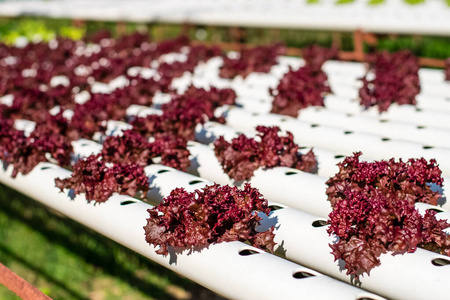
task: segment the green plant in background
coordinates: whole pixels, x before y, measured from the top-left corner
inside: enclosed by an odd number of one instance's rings
[[[21,20],[15,24],[12,24],[10,30],[0,36],[0,41],[1,41],[7,44],[12,44],[16,42],[20,38],[24,38],[27,40],[37,42],[42,40],[47,41],[55,38],[55,32],[47,28],[43,22],[39,22],[34,20]]]
[[[373,5],[373,6],[385,3],[385,0],[369,0],[368,3],[369,5]]]
[[[68,25],[58,26],[60,24],[54,24],[57,26],[53,26],[44,20],[28,19],[15,19],[0,23],[0,41],[10,45],[22,40],[35,42],[44,41],[48,41],[55,38],[58,35],[76,40],[82,38],[86,32],[86,27],[77,27]]]
[[[60,36],[68,38],[74,40],[78,40],[82,38],[85,34],[86,33],[86,29],[87,28],[83,27],[65,26],[60,28],[59,33]]]
[[[355,2],[355,0],[337,0],[336,3],[337,4],[349,4]]]
[[[408,4],[412,5],[416,5],[422,3],[426,2],[424,1],[426,0],[404,0],[404,2],[406,2]]]

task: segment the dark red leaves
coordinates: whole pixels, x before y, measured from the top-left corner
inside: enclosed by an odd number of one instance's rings
[[[169,166],[184,171],[190,164],[189,156],[190,154],[186,147],[187,145],[184,139],[168,134],[160,134],[153,138],[154,142],[149,142],[141,135],[137,132],[128,130],[123,132],[123,136],[110,136],[105,140],[101,154],[105,161],[116,163],[132,163],[144,167],[153,163],[152,159],[156,157],[161,157],[161,164]]]
[[[103,94],[95,93],[91,94],[91,99],[83,104],[77,104],[74,110],[74,114],[70,123],[70,135],[72,139],[77,139],[82,138],[91,139],[96,132],[105,132],[108,119],[109,120],[120,120],[124,118],[126,114],[126,110],[131,103],[129,98],[125,97],[119,90],[111,94]]]
[[[242,134],[235,138],[229,144],[221,135],[214,143],[214,149],[216,156],[221,164],[224,172],[231,178],[238,181],[241,180],[249,180],[253,175],[254,171],[260,167],[260,160],[261,152],[259,148],[259,143],[252,139]]]
[[[338,47],[326,48],[315,44],[308,47],[302,49],[302,56],[305,61],[305,66],[309,67],[315,71],[320,71],[322,66],[327,60],[336,59],[338,56]]]
[[[420,86],[418,73],[419,67],[417,58],[412,55],[409,51],[401,51],[393,54],[385,52],[372,55],[368,57],[375,79],[371,80],[367,80],[367,75],[362,79],[363,85],[359,93],[362,105],[366,108],[377,105],[380,112],[386,111],[392,103],[416,105],[416,101],[415,97],[420,91]]]
[[[303,56],[305,60],[305,66],[295,71],[291,69],[286,73],[280,81],[276,89],[269,89],[270,94],[274,97],[271,113],[275,113],[297,117],[300,110],[312,106],[324,106],[323,96],[327,93],[332,93],[327,80],[327,75],[321,69],[323,63],[327,60],[337,57],[337,48],[328,49],[315,45],[302,50]]]
[[[72,177],[64,179],[55,179],[55,185],[63,191],[65,189],[73,189],[75,194],[85,193],[86,201],[104,202],[114,193],[125,194],[134,197],[144,197],[149,189],[148,179],[144,172],[143,168],[135,164],[118,164],[108,167],[99,155],[92,155],[84,159],[80,160],[74,165]]]
[[[22,131],[16,130],[12,125],[14,121],[10,120],[0,119],[0,159],[14,166],[12,177],[16,177],[18,173],[27,174],[39,163],[51,160],[56,160],[59,165],[64,166],[70,165],[70,156],[72,152],[72,147],[69,140],[58,132],[52,131],[51,123],[47,123],[48,127],[43,124],[38,124],[35,131],[33,131],[29,137],[26,137]]]
[[[277,127],[269,127],[259,126],[256,128],[259,133],[257,136],[260,141],[252,138],[247,138],[243,133],[229,143],[222,136],[214,142],[216,156],[221,164],[225,173],[235,180],[248,180],[253,176],[253,172],[260,167],[271,168],[278,166],[282,166],[299,169],[303,171],[313,173],[317,171],[317,162],[311,149],[305,156],[299,153],[299,146],[293,142],[293,135],[288,131],[284,137],[277,134],[281,130]]]
[[[330,227],[328,231],[340,237],[337,243],[330,245],[335,259],[343,259],[346,264],[347,274],[360,275],[365,272],[370,274],[370,270],[380,264],[379,256],[383,253],[402,254],[408,252],[414,252],[417,247],[423,247],[448,254],[450,247],[450,241],[442,230],[450,226],[446,221],[439,221],[434,217],[435,212],[427,211],[424,217],[420,215],[414,204],[420,202],[435,204],[440,195],[436,192],[431,191],[429,184],[433,183],[442,186],[441,172],[433,159],[429,163],[424,159],[411,159],[406,163],[392,159],[388,161],[372,162],[359,162],[360,152],[351,157],[347,157],[342,163],[338,164],[340,171],[327,181],[327,194],[333,208],[329,216]]]
[[[151,159],[152,155],[149,143],[143,136],[136,132],[129,130],[123,131],[123,136],[111,136],[107,137],[103,144],[101,155],[106,162],[117,163],[134,163],[140,166],[144,167],[152,163]]]
[[[150,115],[143,118],[137,118],[130,123],[133,125],[133,130],[137,131],[143,135],[148,137],[152,136],[156,136],[163,133],[177,136],[187,140],[195,140],[195,128],[198,124],[202,124],[207,120],[217,121],[214,112],[217,107],[224,105],[230,105],[235,104],[236,93],[230,89],[219,89],[212,87],[208,90],[201,88],[196,88],[191,85],[183,95],[175,95],[170,102],[162,106],[163,116]]]
[[[268,73],[273,65],[277,64],[277,57],[284,54],[286,50],[284,46],[280,44],[274,44],[276,45],[264,46],[260,46],[252,48],[243,48],[238,54],[238,58],[232,59],[225,55],[223,57],[223,64],[220,70],[220,77],[231,79],[239,75],[245,78],[252,72],[257,72]]]
[[[305,66],[296,71],[289,70],[280,81],[276,89],[269,89],[269,91],[274,98],[271,111],[273,113],[288,115],[293,117],[297,117],[300,110],[310,106],[324,106],[323,96],[331,91],[328,85],[326,74],[322,71],[314,71],[310,68]]]
[[[189,157],[190,153],[187,149],[187,142],[185,139],[172,135],[168,134],[164,134],[159,136],[149,145],[154,156],[161,156],[161,164],[183,171],[185,171],[190,166],[190,162]]]
[[[445,62],[445,68],[444,72],[445,76],[445,80],[450,81],[450,58],[447,58]]]
[[[268,215],[270,211],[267,202],[257,190],[246,184],[242,190],[235,187],[221,186],[215,184],[191,193],[187,192],[182,188],[177,188],[158,206],[148,211],[150,215],[145,230],[146,240],[149,244],[161,247],[156,252],[163,255],[168,255],[168,247],[196,249],[206,247],[210,244],[233,241],[239,241],[248,242],[252,245],[273,253],[274,241],[273,227],[265,232],[257,233],[256,228],[262,218],[258,216],[258,212],[262,212]]]

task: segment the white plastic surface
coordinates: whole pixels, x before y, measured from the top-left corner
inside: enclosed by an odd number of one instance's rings
[[[336,4],[336,1],[322,1],[312,4],[304,1],[256,0],[236,0],[232,1],[222,0],[168,0],[163,2],[154,0],[145,1],[139,0],[131,0],[126,4],[117,0],[92,2],[87,0],[71,1],[47,1],[3,2],[0,6],[1,16],[33,16],[110,21],[119,21],[176,23],[180,24],[187,23],[222,26],[232,26],[280,28],[297,28],[317,30],[350,31],[361,29],[368,32],[442,35],[446,36],[450,34],[449,18],[450,10],[444,1],[425,1],[416,5],[409,5],[401,0],[386,1],[377,5],[369,5],[367,1],[359,1],[343,4]]]
[[[331,297],[335,299],[357,299],[366,296],[377,300],[381,298],[323,275],[315,271],[264,252],[240,242],[223,243],[210,246],[200,251],[184,251],[178,254],[171,248],[168,256],[157,255],[154,247],[147,244],[145,240],[143,227],[149,216],[147,212],[152,206],[130,197],[117,195],[113,196],[106,202],[95,206],[91,203],[87,203],[82,194],[71,200],[67,192],[62,193],[54,185],[54,178],[70,176],[70,172],[54,165],[47,163],[41,163],[26,176],[19,175],[16,179],[10,178],[11,167],[4,171],[2,164],[0,172],[0,182],[18,190],[86,226],[154,261],[213,290],[226,297],[234,299],[275,299],[279,297],[286,299],[293,299],[301,295],[310,299],[325,299]],[[292,276],[299,272],[304,272],[314,276],[298,279]],[[248,249],[256,253],[251,255],[239,255],[240,251]]]

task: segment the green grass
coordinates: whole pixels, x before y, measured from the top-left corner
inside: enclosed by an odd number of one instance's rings
[[[73,221],[51,211],[42,205],[0,184],[0,262],[9,268],[54,299],[153,299],[218,299],[217,295],[157,264]],[[0,299],[9,300],[19,298],[0,284]]]

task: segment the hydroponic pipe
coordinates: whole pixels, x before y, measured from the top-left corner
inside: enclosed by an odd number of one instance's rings
[[[13,188],[134,251],[226,297],[233,299],[295,299],[299,297],[307,299],[366,299],[381,300],[379,296],[364,292],[357,288],[340,282],[312,270],[259,250],[240,242],[223,243],[209,246],[201,251],[185,251],[177,254],[171,249],[169,256],[156,255],[155,248],[146,243],[143,228],[149,216],[147,210],[153,206],[128,196],[114,195],[106,202],[99,205],[88,204],[83,194],[71,199],[70,192],[61,193],[54,183],[54,179],[70,176],[70,172],[51,163],[40,163],[27,175],[18,175],[15,179],[11,178],[12,166],[7,167],[0,163],[0,182]]]
[[[406,141],[395,141],[371,134],[354,132],[353,130],[345,130],[334,127],[326,126],[315,126],[307,122],[302,122],[290,117],[272,114],[255,114],[243,109],[231,107],[226,112],[226,120],[227,124],[239,130],[244,130],[251,129],[258,125],[277,126],[284,130],[293,132],[295,142],[306,146],[323,148],[341,152],[344,155],[350,155],[356,151],[360,151],[367,157],[375,160],[395,158],[407,159],[417,157],[423,157],[426,159],[436,159],[444,175],[450,174],[450,150],[443,148],[434,148],[430,146]]]
[[[276,239],[278,246],[277,253],[293,261],[303,264],[349,283],[353,280],[351,276],[347,276],[342,269],[342,263],[335,262],[328,245],[336,238],[328,235],[324,226],[326,219],[275,203],[269,203],[273,207],[280,208],[272,212],[270,216],[263,219],[260,230],[264,231],[271,226],[275,226]],[[435,267],[440,262],[450,262],[450,258],[425,250],[419,249],[414,253],[406,254],[402,256],[398,255],[392,260],[390,255],[381,256],[382,265],[372,270],[370,277],[363,277],[363,288],[382,294],[388,298],[423,299],[424,295],[428,295],[437,299],[444,299],[450,291],[450,286],[442,289],[440,287],[442,280],[450,280],[450,269]],[[171,168],[159,165],[151,165],[145,168],[148,173],[153,173],[151,187],[159,188],[156,201],[161,201],[163,197],[168,196],[161,191],[169,191],[176,187],[186,187],[182,183],[176,181],[175,173],[180,172]],[[410,289],[410,285],[419,286],[420,292]],[[403,272],[408,273],[406,281],[401,279]],[[378,275],[371,277],[375,269],[378,269]],[[420,282],[425,282],[426,290],[424,286]],[[191,180],[195,182],[194,175]]]
[[[450,133],[448,129],[427,127],[409,123],[395,121],[383,120],[368,116],[347,114],[342,112],[329,110],[321,107],[311,107],[301,111],[298,118],[299,120],[309,122],[312,124],[325,125],[341,128],[347,130],[354,130],[358,132],[372,133],[384,137],[392,139],[405,140],[423,144],[434,147],[443,147],[450,148]]]

